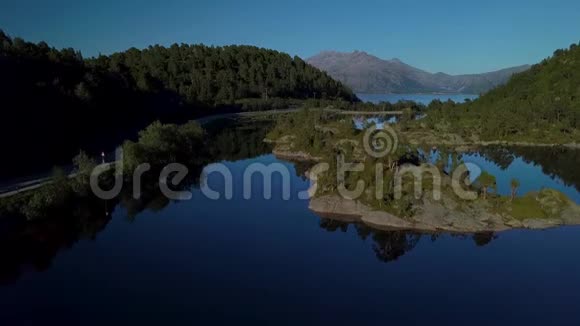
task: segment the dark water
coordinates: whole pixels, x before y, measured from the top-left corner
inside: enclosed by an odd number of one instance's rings
[[[302,177],[305,167],[275,159],[259,140],[264,134],[247,131],[220,134],[215,155],[232,171],[234,178],[234,198],[211,200],[203,196],[198,186],[192,186],[193,201],[169,202],[153,196],[139,205],[123,201],[113,206],[104,202],[80,222],[60,219],[29,225],[0,229],[0,308],[0,325],[39,324],[81,324],[100,325],[112,323],[169,324],[298,324],[387,324],[420,323],[441,325],[534,324],[568,325],[580,323],[580,291],[580,227],[571,227],[540,231],[512,231],[499,234],[455,235],[435,235],[396,231],[377,231],[355,223],[319,217],[307,209],[308,202],[297,198],[296,193],[307,188],[309,183]],[[554,154],[511,150],[517,157],[512,162],[498,150],[478,153],[500,167],[516,165],[517,169],[537,165],[527,177],[530,182],[541,176],[559,180],[577,194],[580,184],[576,174],[557,162],[540,160]],[[291,173],[291,200],[283,200],[280,189],[281,177],[274,177],[272,200],[263,199],[263,186],[259,177],[254,178],[251,200],[243,200],[241,187],[244,169],[255,162],[284,164]],[[220,177],[211,175],[208,182],[214,190],[224,185]],[[577,152],[564,152],[559,157],[577,158]]]

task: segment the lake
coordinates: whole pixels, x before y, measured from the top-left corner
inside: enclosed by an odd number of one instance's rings
[[[358,93],[357,96],[364,102],[370,102],[374,103],[385,102],[395,103],[401,101],[412,101],[426,105],[427,105],[434,100],[447,101],[450,99],[455,102],[462,103],[467,99],[472,100],[478,98],[478,95],[470,94],[366,94]]]
[[[567,325],[580,323],[580,259],[576,256],[580,243],[580,227],[557,228],[544,231],[515,230],[498,234],[457,235],[375,230],[360,224],[320,217],[308,210],[308,201],[297,197],[297,193],[308,188],[304,165],[280,160],[269,154],[270,148],[262,142],[264,132],[258,128],[232,126],[216,133],[213,156],[233,173],[233,198],[212,200],[203,195],[199,185],[192,185],[193,200],[169,201],[150,194],[138,202],[122,199],[116,202],[103,202],[80,221],[63,218],[37,223],[0,225],[0,307],[0,324],[104,325],[114,321],[127,324],[348,324],[461,324],[478,325],[501,324],[536,324]],[[578,151],[559,149],[492,148],[465,154],[464,158],[498,174],[499,192],[505,192],[509,174],[518,174],[524,192],[547,186],[559,188],[576,201],[580,202],[580,177],[574,168],[578,161]],[[280,188],[281,178],[274,176],[272,199],[263,199],[264,187],[260,178],[252,178],[251,199],[244,199],[242,187],[244,170],[254,163],[280,163],[290,170],[291,197],[284,201]],[[208,184],[212,189],[221,189],[224,182],[218,175],[209,175]]]

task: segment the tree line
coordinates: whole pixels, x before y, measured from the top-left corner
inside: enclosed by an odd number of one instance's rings
[[[468,101],[463,104],[435,101],[428,106],[428,116],[426,120],[433,128],[461,131],[466,137],[475,134],[486,140],[518,140],[547,143],[579,142],[580,112],[580,46],[573,44],[568,49],[556,50],[552,56],[533,66],[530,70],[514,75],[506,85],[495,88],[474,101]]]
[[[294,98],[301,99],[312,98],[354,100],[354,95],[349,89],[323,72],[309,65],[297,56],[292,58],[287,54],[251,46],[235,46],[213,47],[202,45],[175,44],[168,48],[156,45],[143,50],[132,48],[124,52],[89,60],[89,64],[100,69],[121,74],[134,81],[137,88],[142,91],[153,92],[168,89],[180,95],[186,103],[226,104],[234,104],[236,100],[250,98]]]
[[[85,59],[79,51],[69,48],[58,50],[44,42],[34,43],[10,36],[0,30],[0,95],[4,117],[0,120],[0,132],[6,159],[1,163],[0,177],[17,174],[16,169],[28,170],[42,162],[53,165],[66,162],[81,149],[94,153],[110,148],[128,138],[135,137],[136,132],[156,120],[167,122],[181,122],[203,114],[227,110],[256,110],[287,107],[307,98],[331,100],[356,101],[354,94],[343,85],[299,58],[275,51],[248,46],[209,47],[202,45],[174,45],[170,47],[155,45],[143,50],[133,49],[107,56]]]

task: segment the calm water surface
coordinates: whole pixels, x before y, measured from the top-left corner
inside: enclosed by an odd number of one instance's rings
[[[512,178],[519,180],[521,184],[518,191],[520,196],[532,191],[538,191],[545,188],[555,189],[565,194],[576,203],[580,204],[580,172],[574,167],[580,159],[580,151],[562,148],[547,148],[513,147],[509,148],[492,146],[482,148],[478,150],[460,154],[461,161],[474,164],[470,169],[472,182],[477,178],[483,170],[497,177],[497,192],[502,195],[507,196],[511,194],[511,182]],[[441,154],[437,150],[429,152],[429,159],[432,164],[439,159]]]
[[[0,268],[0,325],[39,324],[76,324],[101,325],[116,322],[147,324],[271,323],[282,324],[398,324],[409,323],[486,325],[491,324],[534,324],[568,325],[580,323],[580,227],[570,227],[539,231],[512,231],[499,234],[457,235],[424,235],[410,232],[376,231],[364,226],[320,217],[308,210],[308,201],[297,199],[296,193],[307,188],[309,183],[302,177],[305,167],[276,159],[260,143],[227,156],[222,162],[232,170],[236,185],[241,185],[244,168],[253,163],[282,163],[291,170],[292,199],[283,201],[280,189],[281,178],[275,177],[272,200],[263,199],[261,179],[255,176],[251,200],[243,200],[241,187],[234,187],[234,199],[209,200],[202,195],[198,186],[192,186],[193,201],[169,202],[153,198],[139,206],[123,202],[112,208],[103,202],[102,211],[83,222],[53,222],[0,233],[0,248],[3,258]],[[513,150],[511,156],[490,151],[467,155],[467,159],[477,160],[506,173],[517,173],[522,180],[522,190],[533,190],[543,186],[559,185],[578,202],[580,185],[578,175],[556,161],[540,160],[555,154]],[[208,180],[213,189],[220,189],[224,182],[213,174]],[[223,144],[235,145],[237,136],[224,135]],[[558,157],[577,158],[578,152],[565,152]],[[501,192],[507,181],[498,172]]]

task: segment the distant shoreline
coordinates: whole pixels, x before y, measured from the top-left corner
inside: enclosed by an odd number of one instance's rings
[[[462,95],[469,96],[479,96],[479,94],[463,93],[412,93],[385,93],[361,92],[357,92],[354,94],[359,95],[453,95],[458,96]]]
[[[457,103],[464,103],[466,99],[473,100],[479,98],[479,94],[455,93],[374,93],[358,92],[354,94],[363,102],[370,102],[378,105],[381,102],[388,102],[393,104],[399,101],[411,101],[425,105],[427,105],[434,100],[438,100],[444,102],[450,99]]]
[[[580,225],[580,217],[576,213],[580,209],[571,203],[566,209],[566,213],[558,218],[528,218],[520,220],[515,218],[510,218],[504,215],[490,212],[480,209],[476,209],[466,212],[451,209],[445,206],[444,201],[428,201],[419,208],[420,213],[410,218],[401,218],[385,211],[376,210],[358,201],[346,199],[336,195],[327,195],[325,196],[310,198],[309,209],[321,217],[341,219],[347,217],[354,221],[359,221],[372,228],[384,230],[401,230],[431,232],[449,232],[462,234],[484,232],[500,232],[517,229],[530,229],[541,230],[563,226]],[[478,208],[480,208],[488,204],[484,201],[477,202]]]

